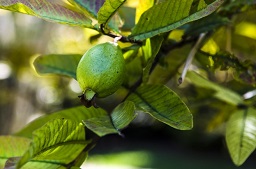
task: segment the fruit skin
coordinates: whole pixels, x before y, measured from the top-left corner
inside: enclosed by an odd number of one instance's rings
[[[78,65],[76,73],[78,83],[83,91],[86,100],[91,100],[94,96],[99,97],[105,97],[112,94],[120,87],[123,82],[125,74],[125,63],[122,52],[121,48],[115,43],[109,42],[99,44],[93,47],[86,52],[81,59]]]

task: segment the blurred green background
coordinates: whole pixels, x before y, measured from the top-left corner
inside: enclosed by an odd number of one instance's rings
[[[5,135],[14,133],[20,129],[32,120],[44,114],[51,113],[66,108],[81,105],[78,97],[81,93],[76,81],[66,77],[62,77],[54,75],[40,76],[36,73],[32,64],[36,56],[53,53],[58,54],[78,53],[82,54],[93,45],[102,42],[110,40],[110,38],[104,36],[97,38],[98,33],[91,30],[46,22],[37,18],[21,14],[0,10],[0,125],[0,134]],[[82,167],[90,169],[111,168],[126,169],[155,168],[168,169],[166,168],[183,169],[233,169],[237,168],[232,162],[230,158],[225,144],[223,116],[225,117],[225,113],[213,109],[214,106],[208,107],[207,102],[199,108],[193,105],[193,100],[187,102],[194,115],[194,129],[190,131],[178,131],[155,121],[147,115],[141,113],[129,127],[123,131],[125,138],[115,135],[110,135],[102,138],[96,146],[91,152],[89,157]],[[172,86],[177,92],[183,96],[186,101],[190,99],[186,94],[186,92],[199,94],[203,91],[193,91],[175,86],[173,82],[169,82],[168,85]],[[108,98],[100,100],[100,105],[106,109],[112,110],[111,104],[119,97],[114,95]],[[256,155],[254,152],[240,169],[254,169],[256,165],[255,159]],[[230,107],[215,100],[211,100],[218,106],[227,106],[226,110],[229,111]]]

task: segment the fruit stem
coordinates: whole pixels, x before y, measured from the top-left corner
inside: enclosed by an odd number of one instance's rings
[[[92,100],[95,95],[95,92],[90,89],[86,89],[84,95],[85,93],[85,99],[89,101]]]

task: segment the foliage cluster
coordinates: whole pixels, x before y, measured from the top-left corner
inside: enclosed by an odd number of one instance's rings
[[[255,29],[256,0],[174,0],[170,1],[166,0],[141,0],[139,4],[133,6],[129,5],[129,1],[121,0],[70,0],[61,2],[42,0],[0,0],[0,9],[32,15],[48,21],[91,29],[98,31],[100,35],[105,35],[113,38],[121,36],[120,43],[126,63],[126,80],[116,95],[126,93],[121,102],[110,112],[100,108],[79,106],[60,111],[38,118],[12,136],[0,136],[0,166],[6,168],[79,168],[87,157],[90,150],[96,145],[99,138],[109,134],[118,134],[122,136],[122,130],[130,124],[139,113],[147,113],[160,122],[179,130],[189,130],[193,128],[193,116],[191,112],[199,112],[203,105],[216,110],[216,115],[208,123],[211,130],[226,123],[225,138],[230,155],[235,165],[239,166],[243,164],[256,147],[256,125],[255,92],[254,88],[256,84],[255,75],[256,70],[255,63],[255,52],[248,45],[253,44]],[[76,69],[82,54],[52,54],[40,56],[34,61],[34,67],[39,74],[55,74],[67,76],[76,79]],[[227,76],[223,85],[214,74],[218,71],[224,71]],[[184,90],[189,101],[189,107],[172,86],[176,86],[177,91]],[[91,136],[86,135],[88,130],[94,131],[95,135]],[[180,71],[184,62],[185,64],[181,74]],[[243,45],[240,41],[248,43]],[[192,71],[187,71],[190,66]],[[182,88],[177,88],[178,83]]]

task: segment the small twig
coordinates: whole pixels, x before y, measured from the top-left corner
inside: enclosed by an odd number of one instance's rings
[[[189,67],[190,66],[193,59],[200,46],[202,41],[206,34],[207,33],[201,33],[199,37],[199,38],[196,43],[192,49],[189,53],[185,63],[185,65],[183,69],[181,77],[178,79],[178,83],[179,85],[183,83],[181,82],[183,82]]]
[[[132,43],[136,43],[141,45],[142,43],[142,41],[129,38],[125,36],[121,36],[121,38],[118,40],[124,43],[128,43],[126,42]],[[113,38],[120,37],[120,36],[121,35],[115,35],[109,32],[110,33],[105,32],[105,28],[103,27],[106,25],[102,24],[100,25],[100,29],[102,33],[103,34]]]

